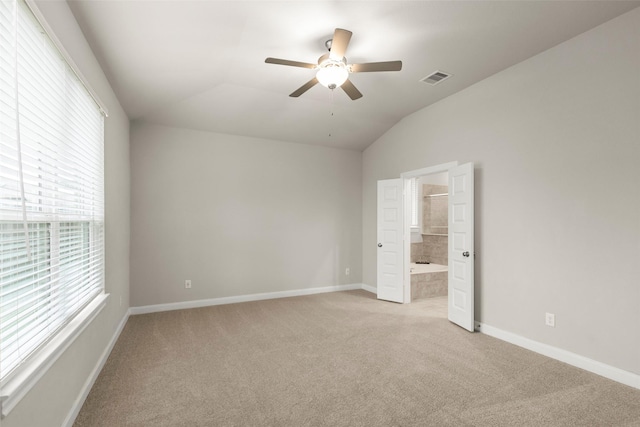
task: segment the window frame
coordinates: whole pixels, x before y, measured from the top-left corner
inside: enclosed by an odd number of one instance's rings
[[[412,177],[410,180],[410,218],[411,222],[409,227],[411,233],[415,233],[422,234],[422,187],[420,177]]]

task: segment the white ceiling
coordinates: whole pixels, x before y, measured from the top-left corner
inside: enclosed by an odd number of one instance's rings
[[[403,117],[640,5],[638,1],[229,1],[142,0],[138,1],[70,1],[72,10],[129,117],[165,125],[294,142],[363,150]],[[346,56],[350,63],[403,60],[403,69],[399,72],[351,74],[351,80],[365,96],[353,102],[342,90],[331,91],[318,84],[299,98],[290,98],[289,94],[314,76],[313,70],[264,63],[267,56],[314,63],[326,51],[324,44],[337,26],[354,32]],[[436,86],[430,86],[418,80],[437,70],[450,72],[454,76]]]

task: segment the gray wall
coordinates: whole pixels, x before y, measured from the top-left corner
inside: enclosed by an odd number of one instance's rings
[[[456,160],[476,163],[476,319],[489,325],[635,373],[640,375],[640,309],[640,189],[640,9],[635,10],[506,70],[401,121],[363,153],[363,283],[376,284],[376,180],[399,177],[400,173]],[[544,312],[556,313],[556,328],[544,326]]]
[[[361,152],[196,131],[134,122],[131,135],[132,187],[132,219],[131,290],[132,306],[139,306],[345,284],[361,282]],[[184,289],[184,279],[192,279],[192,290]],[[351,276],[345,276],[345,267],[351,267]]]
[[[65,352],[48,372],[1,423],[3,427],[21,427],[56,426],[61,425],[71,410],[83,387],[110,341],[129,307],[129,122],[66,3],[45,1],[37,3],[47,21],[87,79],[109,110],[110,115],[105,122],[106,271],[106,292],[111,294],[106,306],[99,315]]]

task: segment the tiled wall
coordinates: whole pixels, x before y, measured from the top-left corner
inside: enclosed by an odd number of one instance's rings
[[[422,243],[411,243],[411,262],[426,262],[444,265],[448,265],[448,236],[444,236],[422,235],[423,241]]]
[[[422,234],[423,243],[411,243],[411,262],[426,262],[444,265],[448,264],[448,235],[438,235]],[[432,213],[431,204],[433,198],[424,197],[431,194],[440,194],[448,192],[448,186],[425,184],[423,186],[423,232],[432,232],[435,231],[425,226],[431,221],[429,217]],[[436,221],[446,224],[447,212],[445,209],[443,212],[434,212],[438,217]]]
[[[446,296],[448,293],[448,272],[439,272],[411,275],[411,296],[412,300],[437,296]]]
[[[422,233],[429,234],[447,234],[448,204],[448,186],[444,185],[423,184],[423,207],[422,211],[423,229]],[[428,197],[431,195],[440,195],[445,193],[445,196],[440,196]]]

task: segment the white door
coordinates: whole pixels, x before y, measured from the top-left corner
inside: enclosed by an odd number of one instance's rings
[[[449,225],[448,252],[449,262],[448,285],[448,316],[450,321],[470,331],[474,331],[474,176],[473,163],[468,163],[449,169]]]
[[[377,215],[377,299],[403,303],[403,217],[402,213],[403,201],[403,179],[392,179],[378,181]]]

